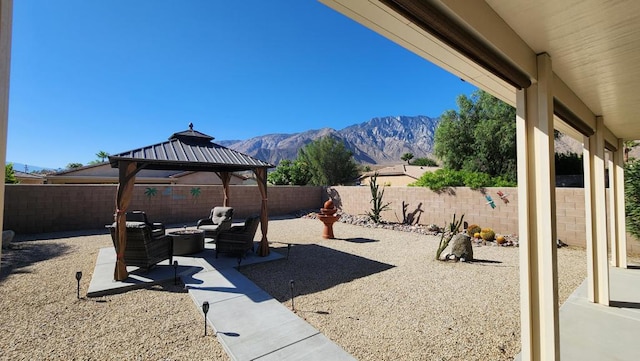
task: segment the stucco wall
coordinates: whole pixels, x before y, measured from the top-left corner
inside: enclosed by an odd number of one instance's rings
[[[22,185],[18,184],[5,186],[4,229],[11,229],[18,233],[29,234],[59,231],[101,229],[112,222],[115,205],[116,185]],[[198,219],[207,217],[213,206],[222,205],[223,195],[222,186],[215,185],[201,186],[173,185],[136,185],[129,210],[140,209],[146,212],[150,220],[172,224],[181,224],[194,225]],[[282,215],[301,209],[319,208],[322,203],[323,187],[298,187],[268,187],[269,215]],[[260,212],[261,196],[257,186],[231,185],[230,190],[230,206],[235,208],[234,216],[240,218]]]

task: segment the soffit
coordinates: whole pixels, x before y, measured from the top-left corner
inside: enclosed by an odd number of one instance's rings
[[[640,123],[635,119],[640,113],[640,92],[635,91],[640,80],[640,2],[632,0],[619,1],[569,0],[538,0],[534,2],[526,0],[486,0],[486,2],[529,46],[536,53],[546,52],[551,56],[554,73],[561,78],[590,109],[594,114],[603,116],[605,126],[611,130],[616,136],[627,139],[640,139]]]
[[[526,57],[545,52],[551,55],[554,73],[589,109],[591,114],[602,116],[606,127],[617,137],[628,139],[640,139],[640,123],[634,119],[640,112],[640,93],[634,91],[635,83],[640,80],[640,2],[632,0],[611,1],[541,0],[533,2],[529,0],[490,0],[482,1],[441,0],[433,2],[439,6],[460,11],[460,19],[466,20],[465,27],[485,37],[486,42],[508,55],[505,50],[514,50],[511,60],[527,71],[531,69],[531,63],[526,61]],[[376,0],[362,1],[340,0],[319,0],[327,5],[412,51],[418,55],[489,92],[510,104],[515,105],[515,90],[479,66],[442,43]],[[501,18],[515,36],[497,30],[495,20]],[[488,5],[499,18],[486,20],[477,18],[486,15],[483,4]],[[517,44],[518,36],[526,47]],[[523,49],[527,47],[531,49],[530,55]],[[504,47],[515,46],[510,49]]]

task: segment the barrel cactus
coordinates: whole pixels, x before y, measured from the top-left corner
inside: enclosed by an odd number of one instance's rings
[[[502,235],[497,235],[496,238],[496,243],[501,244],[501,245],[505,243],[506,241],[505,237]]]
[[[490,228],[483,228],[480,233],[481,237],[484,241],[493,241],[495,238],[495,232]]]
[[[477,224],[473,224],[467,227],[467,234],[471,237],[472,237],[476,234],[474,233],[478,233],[482,230],[481,229]]]

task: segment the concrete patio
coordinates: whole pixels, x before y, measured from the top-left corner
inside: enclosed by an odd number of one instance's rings
[[[259,257],[250,252],[238,265],[238,258],[222,255],[215,259],[214,245],[206,242],[204,252],[186,256],[174,256],[174,261],[178,261],[178,267],[174,268],[166,259],[148,272],[141,270],[136,267],[127,267],[130,274],[128,279],[122,282],[114,281],[113,276],[115,261],[115,252],[112,247],[100,249],[91,281],[86,297],[97,297],[174,281],[174,274],[181,279],[194,302],[194,306],[201,310],[205,300],[211,305],[206,320],[214,331],[217,338],[232,360],[354,360],[354,358],[278,301],[257,286],[238,271],[237,267],[263,262],[267,262],[284,258],[280,253],[272,252],[266,257]]]
[[[562,360],[589,361],[614,360],[621,361],[634,361],[640,358],[640,345],[637,341],[640,330],[640,266],[631,266],[627,269],[609,267],[611,301],[609,307],[589,302],[587,296],[587,285],[586,280],[581,284],[560,308],[560,351]],[[519,354],[514,360],[521,359]]]

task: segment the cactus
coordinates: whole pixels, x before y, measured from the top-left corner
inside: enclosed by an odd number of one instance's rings
[[[480,233],[481,238],[485,241],[493,241],[495,238],[495,232],[490,228],[483,228]]]
[[[381,212],[387,210],[389,207],[390,203],[383,203],[384,188],[381,190],[379,190],[379,185],[377,185],[377,178],[378,174],[376,171],[371,177],[369,184],[372,198],[370,202],[372,203],[372,208],[370,212],[367,212],[367,214],[373,222],[377,224],[381,221]]]
[[[480,232],[481,230],[481,228],[476,224],[471,224],[467,229],[467,233],[470,237],[474,237],[475,234]]]
[[[459,221],[456,221],[456,217],[455,213],[453,217],[453,221],[449,225],[449,232],[446,231],[446,225],[443,229],[443,233],[442,233],[438,249],[437,250],[435,260],[439,260],[442,252],[446,249],[450,241],[455,234],[459,233],[460,226],[463,224],[464,214],[461,217]]]
[[[499,235],[497,236],[496,237],[496,241],[498,244],[502,244],[506,242],[506,240],[504,236],[503,235]]]

